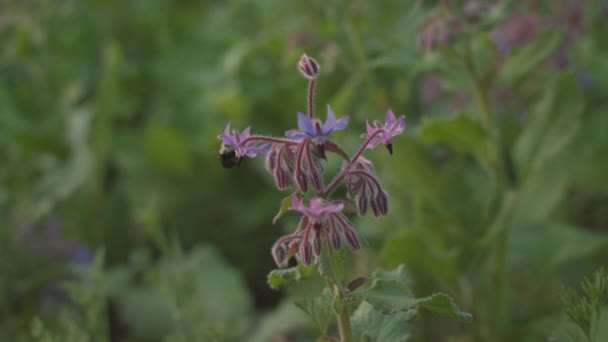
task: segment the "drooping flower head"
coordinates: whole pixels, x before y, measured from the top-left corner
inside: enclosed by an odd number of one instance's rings
[[[323,124],[318,118],[309,118],[306,114],[298,113],[298,129],[287,131],[286,136],[291,139],[300,140],[305,138],[318,139],[322,141],[326,139],[333,131],[345,129],[349,119],[348,115],[337,120],[334,113],[328,104],[327,120]]]
[[[296,255],[302,264],[307,266],[311,263],[313,255],[317,257],[321,255],[322,249],[323,239],[328,239],[332,248],[337,251],[341,249],[342,239],[345,239],[352,250],[358,250],[360,247],[359,241],[355,232],[341,212],[344,207],[344,203],[340,201],[333,201],[327,202],[320,199],[314,199],[310,200],[310,204],[307,208],[295,194],[292,198],[291,210],[299,212],[303,215],[297,229],[293,234],[282,237],[275,244],[272,249],[272,254],[276,262],[279,267],[286,267],[289,257]]]
[[[382,186],[376,176],[372,163],[364,157],[359,157],[355,162],[344,166],[346,173],[345,181],[347,189],[347,194],[349,198],[353,200],[356,205],[358,214],[364,216],[370,207],[373,215],[377,217],[381,215],[386,215],[388,211],[388,196],[386,191]]]
[[[390,108],[387,112],[384,125],[382,125],[379,121],[375,120],[373,126],[369,124],[369,121],[366,121],[367,134],[364,134],[360,137],[366,138],[373,137],[369,142],[367,146],[368,149],[373,149],[377,144],[383,143],[392,155],[392,137],[401,134],[406,128],[405,118],[403,115],[397,118]]]
[[[228,123],[223,133],[217,137],[221,139],[223,144],[230,148],[225,152],[220,152],[220,157],[223,158],[234,157],[237,161],[237,165],[244,156],[251,158],[253,158],[259,154],[264,154],[270,149],[271,145],[269,144],[265,144],[258,146],[258,141],[246,141],[250,136],[250,127],[247,127],[241,134],[236,130],[230,130],[230,123]]]

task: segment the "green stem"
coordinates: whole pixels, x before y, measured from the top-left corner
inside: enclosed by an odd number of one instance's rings
[[[341,342],[352,342],[353,340],[352,331],[350,321],[350,317],[349,313],[348,306],[345,300],[343,300],[340,294],[340,299],[341,303],[340,311],[337,317],[339,331],[340,337]],[[340,291],[337,288],[335,289]]]
[[[332,269],[330,274],[334,276],[325,277],[327,281],[329,288],[340,301],[340,310],[337,316],[337,323],[341,342],[352,342],[353,340],[349,312],[347,303],[342,293],[340,284],[341,280],[340,281],[341,276],[336,276],[336,270],[337,268],[335,255],[332,251],[327,234],[322,234],[324,252],[329,258],[329,264]]]
[[[486,234],[490,236],[495,232],[498,234],[494,248],[495,254],[495,273],[491,282],[496,289],[497,293],[491,316],[487,318],[490,322],[490,329],[488,338],[497,341],[501,339],[501,329],[500,324],[503,320],[506,302],[507,280],[507,243],[508,235],[505,228],[506,213],[500,212],[505,203],[505,177],[506,173],[501,154],[501,141],[498,130],[494,125],[490,111],[487,91],[488,87],[482,83],[474,64],[470,47],[467,43],[463,61],[466,69],[471,79],[474,99],[478,108],[481,122],[490,139],[489,151],[490,155],[489,161],[492,174],[496,184],[493,204],[490,208],[490,216],[494,218],[494,223]]]

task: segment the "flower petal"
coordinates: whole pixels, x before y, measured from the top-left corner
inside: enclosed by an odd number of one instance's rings
[[[289,139],[298,140],[299,140],[306,138],[311,136],[307,133],[300,130],[290,130],[285,133],[285,134]]]
[[[349,121],[349,117],[348,116],[344,116],[346,117],[343,117],[337,121],[334,127],[334,130],[341,130],[345,128]]]
[[[313,135],[316,133],[314,126],[311,120],[307,115],[302,113],[298,113],[298,126],[299,130],[308,134]]]
[[[385,121],[386,122],[385,127],[387,128],[391,126],[396,122],[396,118],[394,114],[391,109],[389,109],[386,114]]]
[[[291,209],[297,211],[304,213],[304,207],[301,200],[295,195],[293,195],[291,199]]]
[[[322,133],[326,136],[331,133],[334,129],[334,127],[336,124],[336,118],[334,113],[330,106],[328,104],[327,109],[327,118],[325,124],[324,124],[322,129]]]
[[[312,199],[311,201],[310,199],[310,212],[312,216],[318,217],[322,214],[324,207],[320,200],[316,199]]]
[[[250,126],[243,130],[243,132],[239,134],[240,140],[242,141],[246,139],[250,136]]]

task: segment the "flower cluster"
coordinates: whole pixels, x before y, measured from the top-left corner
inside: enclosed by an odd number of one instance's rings
[[[314,85],[320,70],[318,63],[304,54],[298,64],[298,70],[309,80],[308,113],[297,113],[297,129],[289,130],[285,133],[285,137],[272,137],[250,134],[249,127],[241,133],[227,125],[224,133],[217,137],[223,141],[219,159],[225,167],[238,166],[244,157],[252,158],[262,154],[266,154],[265,169],[272,174],[277,188],[282,191],[296,188],[290,197],[291,205],[289,209],[302,215],[295,231],[278,239],[270,251],[278,267],[285,267],[291,257],[295,257],[302,265],[310,265],[316,257],[320,256],[325,246],[330,247],[328,252],[340,250],[344,241],[354,252],[361,247],[356,233],[343,212],[348,201],[331,199],[334,190],[343,184],[346,188],[348,199],[355,203],[358,215],[365,215],[370,209],[374,216],[386,215],[388,211],[388,195],[377,178],[372,163],[361,155],[364,151],[383,144],[392,155],[393,149],[393,138],[405,130],[405,117],[396,117],[391,110],[387,112],[384,123],[375,120],[372,125],[367,121],[367,132],[361,136],[366,139],[352,157],[347,154],[342,147],[329,138],[333,132],[346,128],[350,117],[345,116],[338,119],[328,104],[325,122],[314,116],[312,101]],[[325,184],[323,162],[327,159],[326,152],[330,152],[344,159],[344,164],[339,173],[329,182]],[[302,200],[311,188],[314,192],[307,208]]]
[[[344,203],[337,201],[326,202],[317,198],[310,200],[310,206],[306,207],[295,194],[292,198],[292,203],[291,210],[298,211],[303,215],[295,232],[279,239],[274,245],[272,249],[272,254],[276,264],[280,267],[286,267],[289,257],[296,255],[301,263],[306,266],[310,264],[313,255],[316,257],[320,256],[322,249],[323,241],[329,241],[332,248],[336,251],[341,250],[342,240],[346,241],[351,249],[355,251],[359,249],[360,245],[355,231],[341,212],[344,207]]]

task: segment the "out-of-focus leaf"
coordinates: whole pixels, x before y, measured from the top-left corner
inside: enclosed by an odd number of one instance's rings
[[[161,265],[159,277],[159,290],[172,300],[172,317],[180,319],[176,324],[176,337],[185,330],[195,331],[193,339],[203,339],[234,340],[242,337],[251,324],[252,301],[243,279],[237,269],[230,265],[211,246],[200,246],[185,255],[167,260]]]
[[[249,342],[265,342],[270,341],[282,334],[285,334],[297,328],[308,328],[310,325],[310,320],[305,313],[297,308],[290,298],[284,300],[272,311],[264,315],[256,325],[256,330],[245,340]]]
[[[544,163],[553,158],[567,146],[576,135],[580,127],[584,106],[584,97],[581,88],[572,73],[564,73],[550,83],[537,106],[531,111],[529,120],[514,147],[514,159],[519,169],[525,172],[540,166]]]
[[[305,298],[296,300],[295,305],[305,312],[313,321],[320,331],[322,335],[326,334],[328,327],[331,322],[335,312],[332,309],[333,300],[330,291],[326,288],[321,295],[314,298]]]
[[[513,216],[518,220],[540,221],[549,218],[554,211],[558,207],[567,191],[569,185],[570,175],[566,172],[555,166],[560,164],[554,162],[545,165],[537,170],[523,181],[521,192],[515,206]]]
[[[608,158],[599,156],[608,156],[608,114],[608,107],[603,107],[593,112],[587,117],[572,144],[564,154],[567,164],[569,170],[572,170],[573,177],[576,183],[586,186],[591,189],[608,192]]]
[[[435,239],[433,240],[434,233],[420,229],[413,228],[411,229],[404,229],[395,234],[387,238],[382,252],[385,260],[391,265],[405,264],[410,269],[414,271],[431,273],[436,279],[446,282],[454,282],[457,274],[456,261],[456,255],[445,250],[441,243]]]
[[[351,319],[354,340],[359,342],[404,342],[409,339],[410,331],[409,322],[415,315],[415,311],[403,312],[399,312],[388,315],[377,310],[369,303],[363,301],[353,313]]]
[[[164,335],[170,332],[173,327],[170,302],[159,293],[153,290],[139,287],[134,287],[121,293],[118,301],[120,316],[127,326],[138,336],[144,338],[153,338]]]
[[[510,229],[510,233],[508,254],[510,267],[515,270],[539,274],[544,274],[552,271],[557,267],[566,262],[570,262],[590,256],[597,252],[604,251],[608,248],[608,234],[594,233],[586,231],[582,228],[561,223],[549,222],[542,223],[518,223]]]
[[[145,145],[147,156],[154,165],[164,171],[178,175],[187,175],[191,172],[192,164],[192,157],[190,147],[183,135],[169,127],[158,124],[154,124],[148,130],[145,139]]]
[[[48,213],[58,201],[65,199],[75,191],[85,182],[93,170],[93,158],[90,147],[87,142],[89,136],[92,114],[90,108],[86,107],[74,109],[69,118],[67,125],[67,139],[70,150],[70,156],[64,165],[48,173],[41,179],[37,185],[37,201],[35,209],[29,211],[28,214],[34,221],[39,217]]]
[[[421,123],[420,134],[422,141],[429,143],[434,143],[441,142],[460,152],[471,153],[479,157],[484,157],[487,151],[488,138],[479,122],[473,120],[463,114],[459,114],[448,118],[425,120]]]
[[[510,84],[514,84],[520,81],[532,71],[536,68],[538,64],[549,57],[552,53],[556,51],[562,41],[562,33],[555,31],[548,31],[540,34],[533,43],[529,44],[517,51],[514,55],[507,59],[499,74],[499,78],[503,81]]]
[[[312,266],[307,267],[300,265],[285,269],[279,269],[271,271],[268,276],[268,283],[271,288],[277,289],[281,286],[310,277],[314,271],[314,267]]]

